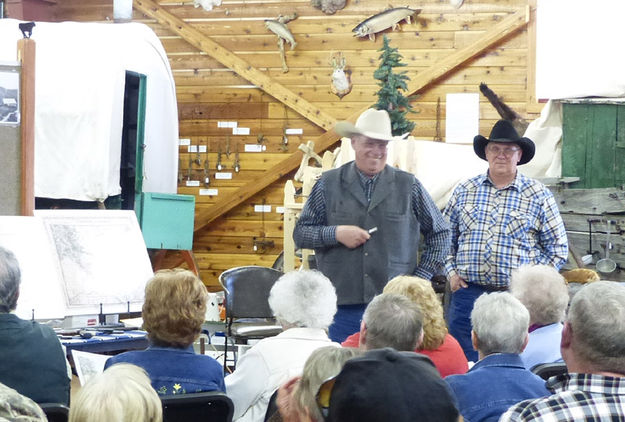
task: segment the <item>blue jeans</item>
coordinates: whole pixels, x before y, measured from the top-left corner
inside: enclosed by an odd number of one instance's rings
[[[473,348],[471,337],[471,332],[472,328],[471,323],[470,316],[475,300],[481,295],[490,291],[485,287],[469,283],[467,288],[462,288],[452,294],[447,316],[449,332],[459,343],[469,361],[478,362],[478,353]]]
[[[363,314],[367,304],[358,304],[354,305],[337,305],[337,313],[335,314],[333,323],[329,328],[329,336],[331,340],[340,343],[346,339],[349,336],[359,331]]]

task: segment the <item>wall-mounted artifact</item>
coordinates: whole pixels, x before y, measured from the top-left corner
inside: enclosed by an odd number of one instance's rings
[[[266,28],[278,36],[278,42],[282,63],[282,69],[284,73],[288,72],[288,68],[286,64],[284,45],[285,41],[289,43],[291,51],[297,45],[293,35],[285,24],[298,17],[295,12],[294,14],[285,16],[280,15],[276,20],[268,19],[264,20]]]
[[[208,141],[207,139],[206,146],[205,156],[204,165],[204,185],[205,187],[209,187],[210,183],[209,162]]]
[[[388,28],[392,28],[392,30],[399,28],[399,23],[404,19],[409,25],[411,21],[411,17],[421,12],[421,9],[411,9],[407,7],[399,7],[397,8],[391,8],[370,17],[357,25],[352,31],[358,37],[368,36],[370,40],[375,41],[375,34]]]
[[[216,170],[218,171],[222,171],[225,167],[222,163],[222,154],[221,147],[219,147],[217,155]]]
[[[321,10],[327,14],[334,14],[335,12],[344,8],[346,4],[346,0],[311,0],[311,5],[316,8]]]
[[[233,167],[235,173],[239,173],[240,171],[240,161],[239,157],[238,144],[235,153],[235,157]]]
[[[332,55],[331,60],[331,64],[333,67],[333,72],[331,78],[331,91],[340,98],[348,94],[352,88],[352,84],[349,75],[345,71],[346,63],[346,59],[341,52]]]
[[[449,0],[451,5],[457,9],[461,7],[464,1],[465,0]]]
[[[222,0],[194,0],[193,3],[194,3],[194,7],[197,8],[201,6],[204,10],[208,11],[212,10],[214,6],[218,6],[222,4]]]

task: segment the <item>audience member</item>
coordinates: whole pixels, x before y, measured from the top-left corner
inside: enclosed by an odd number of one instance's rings
[[[512,407],[502,416],[501,421],[533,421],[537,422],[556,421],[625,421],[625,286],[614,282],[598,281],[585,286],[573,297],[562,333],[561,348],[562,356],[570,373],[549,378],[546,385],[554,394],[545,398],[533,400],[526,400]]]
[[[369,350],[391,347],[399,351],[413,351],[420,345],[423,338],[423,316],[418,306],[403,295],[389,293],[375,296],[365,310],[361,324],[359,343],[360,349]]]
[[[91,379],[77,392],[70,408],[69,422],[162,422],[162,404],[156,392],[151,386],[151,382],[146,372],[141,368],[131,364],[121,363],[107,369],[102,373]]]
[[[317,404],[317,394],[321,385],[327,380],[338,375],[346,361],[360,354],[359,349],[351,348],[340,348],[329,346],[315,350],[306,361],[301,377],[295,377],[278,389],[277,403],[283,422],[324,422],[324,418]]]
[[[292,271],[279,278],[270,291],[269,304],[276,318],[285,330],[277,336],[263,339],[256,344],[239,359],[235,372],[226,378],[228,393],[234,404],[234,420],[253,422],[263,421],[270,398],[276,389],[291,378],[301,373],[305,363],[312,352],[318,348],[331,345],[341,347],[328,338],[327,331],[336,311],[336,294],[332,283],[319,271]]]
[[[38,422],[46,422],[47,418],[42,410],[34,401],[27,397],[18,393],[17,391],[0,383],[0,421]]]
[[[70,380],[67,373],[66,358],[59,340],[52,328],[40,324],[34,321],[22,320],[11,312],[16,309],[19,293],[21,274],[18,261],[12,252],[0,246],[0,382],[39,403],[60,403],[65,405],[69,403]]]
[[[324,398],[323,390],[330,389],[329,400],[320,400],[322,409],[327,408],[328,415],[326,422],[415,422],[440,422],[457,421],[458,411],[454,403],[453,395],[430,360],[426,356],[410,352],[401,352],[388,348],[367,351],[363,356],[350,359],[336,378],[323,384],[321,388],[320,397]]]
[[[448,332],[444,318],[442,305],[434,290],[430,281],[415,276],[397,276],[387,283],[382,293],[392,293],[404,295],[418,305],[423,315],[423,330],[424,334],[422,342],[415,351],[426,355],[432,360],[442,377],[454,374],[462,374],[468,371],[468,362],[459,344]],[[360,333],[355,333],[341,344],[345,347],[358,347],[359,343]]]
[[[445,379],[451,387],[458,401],[459,410],[465,421],[496,421],[513,404],[525,399],[545,396],[549,394],[543,380],[526,369],[519,355],[523,350],[528,340],[529,313],[522,303],[506,291],[481,295],[475,302],[471,315],[472,331],[471,336],[474,348],[478,351],[479,360],[465,375],[452,375]]]
[[[523,303],[528,310],[530,315],[529,342],[521,356],[526,368],[530,369],[537,364],[562,361],[560,350],[560,343],[564,317],[569,300],[568,288],[564,278],[555,268],[547,265],[537,265],[533,266],[524,266],[511,273],[510,292]]]
[[[205,391],[225,391],[225,387],[222,366],[210,356],[195,354],[193,347],[193,343],[200,333],[207,306],[207,291],[201,280],[189,270],[159,270],[146,286],[144,303],[142,311],[143,327],[148,333],[149,347],[142,351],[130,351],[111,357],[106,363],[105,368],[121,362],[132,363],[146,370],[156,391],[162,395],[190,393]]]

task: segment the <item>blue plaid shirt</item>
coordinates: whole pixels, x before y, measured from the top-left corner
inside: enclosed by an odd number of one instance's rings
[[[513,406],[500,417],[499,422],[517,422],[528,421],[541,422],[564,421],[595,422],[606,421],[625,421],[625,377],[612,377],[590,374],[571,373],[552,377],[548,380],[546,386],[556,394],[543,398],[523,401]]]
[[[452,240],[450,254],[447,258],[445,267],[448,277],[456,273],[469,283],[499,288],[508,286],[511,270],[519,267],[524,264],[547,264],[559,269],[568,258],[568,244],[564,225],[552,194],[544,185],[517,172],[515,180],[506,187],[498,189],[485,174],[473,178],[459,185],[455,190],[444,212],[451,224]]]
[[[421,183],[415,178],[412,186],[411,197],[412,209],[420,225],[421,232],[424,237],[424,250],[414,274],[415,275],[429,280],[443,264],[449,248],[449,228],[446,221]],[[327,226],[326,202],[323,194],[324,190],[324,182],[321,178],[314,186],[299,217],[294,236],[297,246],[312,249],[333,246],[339,243],[336,239],[336,226]],[[378,175],[370,178],[357,170],[362,187],[368,200],[370,200],[373,191],[376,187]]]

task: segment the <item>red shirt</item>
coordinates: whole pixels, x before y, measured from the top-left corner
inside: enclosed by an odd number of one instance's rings
[[[468,370],[468,363],[462,349],[456,339],[448,333],[445,338],[443,344],[438,348],[433,350],[417,349],[415,352],[428,356],[432,361],[438,370],[442,378],[449,375],[460,374],[465,374]],[[343,347],[359,347],[359,332],[347,337],[343,343],[341,343]]]

